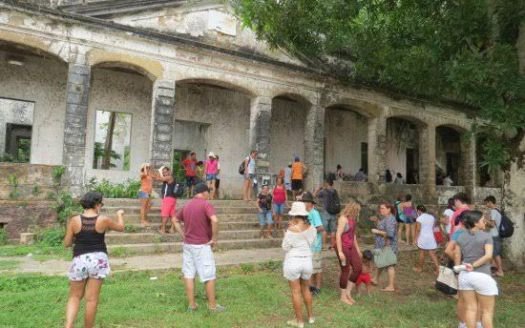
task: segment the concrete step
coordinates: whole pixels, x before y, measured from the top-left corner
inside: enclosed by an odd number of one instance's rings
[[[254,206],[246,206],[242,207],[215,207],[216,212],[218,215],[223,214],[244,214],[257,213],[257,209],[254,204]],[[136,214],[140,214],[140,207],[136,205],[132,205],[128,206],[116,206],[118,207],[110,206],[106,206],[102,209],[101,214],[112,216],[114,216],[118,210],[123,209],[126,215]],[[160,213],[160,206],[154,206],[150,209],[150,213]],[[177,204],[177,209],[181,208],[181,205]]]
[[[251,220],[241,221],[226,221],[228,222],[220,221],[219,224],[219,231],[232,230],[249,230],[258,229],[259,227],[258,221],[255,217],[251,217]],[[129,223],[126,219],[126,226],[129,232],[155,232],[159,230],[160,226],[160,218],[157,220],[150,220],[150,227],[144,227],[139,223]],[[282,224],[283,228],[287,226],[287,221],[283,220]]]
[[[178,242],[165,242],[163,243],[151,243],[129,244],[108,245],[108,251],[110,255],[119,256],[155,254],[170,252],[182,252],[182,243]],[[221,250],[242,249],[265,248],[273,248],[280,247],[282,243],[281,238],[276,238],[272,239],[252,239],[230,240],[219,240],[219,244],[214,251],[219,253]]]
[[[133,198],[128,199],[108,198],[104,198],[104,205],[112,207],[118,207],[122,206],[126,207],[133,206],[140,206],[140,202],[139,199]],[[241,200],[211,200],[209,201],[213,206],[222,207],[242,207],[249,206],[256,203],[254,201],[248,202]],[[158,198],[151,199],[152,206],[160,206],[162,200]],[[177,205],[183,205],[189,201],[188,199],[177,199]]]
[[[178,242],[182,241],[181,237],[178,233],[170,234],[162,234],[155,232],[137,232],[135,233],[110,233],[106,234],[106,242],[108,245],[127,244],[159,243],[163,243]],[[255,239],[260,237],[260,229],[253,229],[251,230],[227,230],[219,232],[219,240],[229,241],[247,239]],[[282,238],[284,234],[282,230],[274,232],[274,236],[277,237]]]
[[[257,212],[252,213],[240,214],[216,214],[220,222],[257,222]],[[125,214],[124,217],[125,223],[128,224],[140,223],[140,214]],[[148,221],[153,222],[161,222],[161,217],[159,212],[154,213],[152,212],[148,214]],[[286,219],[289,217],[285,215],[282,219]],[[115,215],[108,214],[111,217],[115,217]]]

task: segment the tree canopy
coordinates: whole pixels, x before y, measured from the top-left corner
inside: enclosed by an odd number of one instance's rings
[[[260,38],[266,40],[271,46],[284,48],[301,58],[307,58],[324,63],[324,67],[341,79],[367,85],[384,87],[407,95],[436,100],[451,100],[477,108],[481,119],[476,132],[490,137],[483,145],[485,163],[491,169],[502,167],[507,168],[510,161],[524,158],[518,146],[525,134],[525,78],[520,72],[519,61],[516,44],[520,31],[520,25],[525,23],[525,0],[234,0],[234,7],[245,25],[254,30]]]

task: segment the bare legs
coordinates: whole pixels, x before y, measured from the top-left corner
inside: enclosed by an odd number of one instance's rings
[[[209,190],[210,200],[216,199],[215,198],[215,194],[216,190],[215,185],[215,179],[207,181],[207,183]]]
[[[194,288],[195,283],[195,279],[184,278],[185,284],[185,289],[187,297],[188,303],[188,307],[192,309],[196,309],[197,305],[195,301]],[[205,282],[206,293],[208,301],[208,309],[215,309],[217,305],[216,303],[215,288],[215,280],[210,280]]]
[[[481,313],[481,321],[484,328],[493,328],[493,319],[495,300],[495,296],[485,296],[477,294],[475,291],[461,291],[460,299],[463,299],[465,319],[465,322],[468,328],[476,328],[476,324],[478,320],[478,313],[482,312]]]
[[[89,328],[95,327],[94,326],[99,296],[103,280],[99,279],[90,279],[78,282],[70,281],[70,291],[66,311],[66,321],[65,328],[73,328],[79,309],[81,300],[85,295],[85,300],[86,304],[84,320],[84,327]]]
[[[496,267],[497,270],[496,273],[497,276],[502,277],[504,276],[503,268],[501,256],[495,256],[494,259],[494,263]]]
[[[149,225],[149,223],[147,217],[148,212],[151,206],[150,202],[151,202],[149,198],[142,198],[141,200],[140,198],[141,205],[140,214],[141,224],[144,225]]]
[[[251,183],[251,179],[245,177],[243,184],[243,200],[250,201],[252,200],[251,193],[252,186]]]
[[[383,287],[382,291],[394,292],[395,290],[395,267],[390,265],[387,269],[388,279],[388,284],[384,289]],[[385,269],[386,268],[381,268],[377,270],[376,282],[379,283],[379,279],[381,274]]]
[[[417,265],[413,268],[414,271],[419,273],[423,271],[424,261],[425,252],[428,252],[431,259],[434,265],[435,271],[434,269],[435,274],[438,274],[439,270],[439,263],[435,250],[425,250],[419,249]]]
[[[296,279],[298,280],[289,281],[290,289],[291,289],[292,303],[294,309],[295,315],[295,319],[297,323],[302,323],[304,322],[302,314],[302,310],[301,297],[302,296],[306,309],[307,313],[309,319],[313,317],[312,296],[309,289],[309,280]]]
[[[260,228],[261,228],[260,233],[260,238],[262,239],[269,238],[273,238],[272,235],[272,224],[268,224],[266,225],[261,225]],[[265,228],[266,226],[266,230]]]

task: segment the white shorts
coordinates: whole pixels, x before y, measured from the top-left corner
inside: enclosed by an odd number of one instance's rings
[[[309,257],[295,257],[285,258],[283,265],[283,275],[286,279],[291,281],[299,279],[306,280],[310,280],[313,270],[312,257],[308,256]]]
[[[69,267],[68,277],[70,281],[82,281],[89,278],[96,279],[103,279],[107,277],[110,273],[110,267],[108,257],[106,253],[102,252],[94,252],[80,255],[73,258],[70,268]]]
[[[485,273],[477,272],[469,272],[463,271],[459,273],[458,284],[458,289],[462,291],[474,291],[479,294],[485,296],[498,296],[498,289],[496,281],[489,275]]]
[[[183,244],[183,262],[182,271],[185,279],[194,279],[197,273],[201,282],[205,282],[216,279],[216,266],[212,250],[210,245],[199,245]]]

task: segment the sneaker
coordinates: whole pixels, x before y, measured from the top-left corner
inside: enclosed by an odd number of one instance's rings
[[[314,296],[318,296],[320,294],[321,290],[315,287],[313,287],[312,295]]]
[[[458,326],[458,328],[467,328],[466,323],[462,322],[460,322]]]
[[[316,289],[316,287],[314,286],[309,286],[309,289],[311,293],[314,293]]]
[[[299,322],[295,319],[287,321],[287,325],[294,327],[303,328],[304,328],[304,323],[300,322]]]
[[[208,308],[210,312],[219,313],[227,311],[225,307],[218,304],[216,304],[215,308],[211,309],[213,308]]]
[[[311,317],[308,319],[308,323],[310,324],[314,324],[315,322],[315,317]]]
[[[195,307],[188,306],[188,307],[186,311],[186,312],[191,313],[195,312],[196,310],[197,312],[198,306],[197,304]]]
[[[476,327],[477,328],[483,328],[483,326],[481,322],[477,322]]]

